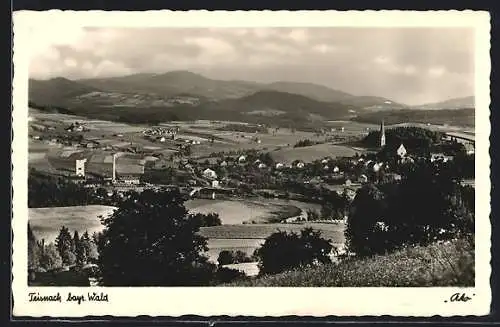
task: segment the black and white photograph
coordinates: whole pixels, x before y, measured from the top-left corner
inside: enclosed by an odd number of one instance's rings
[[[235,16],[205,12],[195,25],[171,12],[172,21],[143,13],[121,19],[103,12],[90,17],[69,12],[39,13],[32,20],[19,18],[17,38],[22,42],[20,68],[13,80],[21,80],[14,106],[14,189],[20,211],[14,213],[14,281],[22,286],[18,296],[30,312],[60,306],[100,313],[119,304],[114,291],[148,294],[150,287],[193,295],[194,290],[237,293],[254,288],[253,296],[288,289],[303,290],[304,298],[295,303],[308,303],[315,289],[331,299],[338,298],[342,288],[364,290],[374,296],[408,288],[421,292],[432,289],[444,291],[424,301],[424,314],[431,314],[434,301],[439,314],[486,312],[489,308],[489,16],[470,12],[429,16],[401,13],[392,26],[382,19],[391,12],[371,13],[357,26],[358,18],[334,25],[326,19],[297,20],[293,15],[279,24],[281,14],[250,15],[247,25]],[[311,314],[312,306],[290,308],[279,304],[280,313]],[[158,306],[145,300],[136,307]],[[320,312],[330,313],[324,302]],[[399,297],[388,295],[389,303]]]

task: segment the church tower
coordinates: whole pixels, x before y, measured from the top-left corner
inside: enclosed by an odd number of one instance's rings
[[[386,144],[385,130],[384,121],[382,120],[380,127],[380,147],[383,148]]]

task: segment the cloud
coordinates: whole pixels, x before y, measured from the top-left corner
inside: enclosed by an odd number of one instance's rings
[[[443,76],[446,70],[445,67],[441,66],[437,66],[439,67],[433,67],[429,68],[428,73],[431,77],[437,78]]]
[[[61,75],[73,79],[98,76],[115,76],[145,72],[161,73],[171,70],[183,69],[206,74],[209,78],[224,79],[249,79],[266,82],[281,80],[317,83],[355,94],[383,96],[404,103],[412,103],[438,101],[446,97],[473,94],[474,66],[474,33],[472,29],[456,28],[227,28],[87,28],[67,26],[63,27],[48,26],[33,30],[30,48],[32,59],[30,66],[30,76],[34,78],[49,78]]]

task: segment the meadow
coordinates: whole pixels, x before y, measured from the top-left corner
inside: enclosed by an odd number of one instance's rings
[[[321,232],[322,237],[330,240],[335,244],[339,245],[345,242],[344,232],[345,226],[343,222],[333,223],[314,223],[283,223],[261,224],[226,225],[207,227],[202,227],[199,233],[203,236],[212,239],[264,239],[276,231],[299,232],[306,227],[310,227]]]
[[[223,225],[230,225],[248,223],[265,223],[300,215],[302,209],[290,203],[280,202],[275,202],[244,200],[233,201],[229,200],[219,200],[193,199],[185,202],[185,206],[193,213],[200,213],[207,214],[213,212],[218,213]],[[301,206],[306,208],[306,205]]]
[[[54,241],[58,234],[61,227],[66,226],[71,232],[78,231],[80,234],[86,231],[90,233],[101,231],[104,227],[100,222],[99,215],[105,217],[113,212],[115,207],[99,205],[88,205],[86,206],[56,207],[44,208],[29,208],[28,215],[29,222],[35,235],[39,239],[45,239],[46,242]]]
[[[355,155],[357,151],[350,147],[346,146],[330,144],[326,143],[324,144],[319,144],[311,146],[292,148],[281,149],[276,151],[271,152],[271,156],[275,162],[290,163],[295,160],[299,160],[305,162],[310,162],[328,157],[350,157]]]

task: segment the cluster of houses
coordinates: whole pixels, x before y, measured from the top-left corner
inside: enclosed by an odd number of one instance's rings
[[[168,139],[175,140],[175,137],[179,130],[179,127],[171,128],[158,127],[154,127],[145,130],[142,132],[145,138],[155,141],[156,140],[160,142],[164,142]]]
[[[73,122],[69,127],[65,129],[68,132],[81,132],[88,131],[88,128],[85,127],[85,125],[79,122]]]

